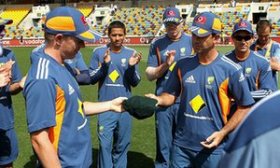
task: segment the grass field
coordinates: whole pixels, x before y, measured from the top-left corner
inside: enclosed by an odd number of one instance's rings
[[[128,154],[128,168],[149,168],[153,167],[153,163],[155,156],[155,140],[154,117],[141,121],[137,120],[133,120],[133,124],[130,150]],[[19,156],[14,165],[15,168],[30,168],[34,167],[35,159],[31,146],[28,132],[27,131],[24,100],[21,93],[13,97],[13,105],[15,113],[15,127],[17,132],[19,143]],[[146,66],[148,51],[148,47],[136,46],[132,48],[142,52],[144,56],[140,64],[140,69],[142,76],[141,82],[138,87],[133,89],[133,95],[142,95],[146,93],[154,93],[155,82],[148,82],[144,73]],[[15,52],[22,74],[26,74],[30,65],[29,56],[33,48],[13,48],[14,53]],[[98,141],[96,133],[96,117],[92,116],[90,120],[90,124],[92,132],[93,147],[94,157],[94,167],[96,167],[96,162],[98,145]],[[97,91],[96,86],[81,86],[81,90],[84,100],[92,101],[96,101]],[[87,64],[89,64],[91,53],[93,48],[88,47],[81,50]],[[219,47],[218,49],[223,53],[224,53],[232,49],[232,47]]]

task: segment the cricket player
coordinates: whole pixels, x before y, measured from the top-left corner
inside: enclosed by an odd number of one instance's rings
[[[177,62],[167,82],[162,94],[158,96],[150,94],[146,95],[157,100],[159,106],[171,106],[179,95],[181,97],[178,114],[178,123],[176,127],[172,150],[172,159],[171,167],[177,168],[182,167],[217,167],[219,162],[223,155],[223,149],[225,145],[227,135],[236,128],[247,113],[250,107],[254,102],[244,76],[242,72],[242,68],[217,51],[215,45],[220,38],[221,28],[221,20],[214,14],[210,12],[202,12],[195,17],[191,27],[192,35],[192,46],[196,54],[195,56],[183,58]],[[232,97],[236,100],[238,107],[233,116],[228,119]]]
[[[147,66],[146,71],[147,78],[151,81],[156,80],[156,89],[155,94],[160,95],[175,65],[178,60],[184,57],[190,56],[192,52],[192,48],[191,37],[183,32],[183,20],[178,9],[174,7],[168,7],[164,12],[163,16],[163,20],[166,30],[166,34],[160,37],[156,40],[152,42],[149,53]],[[158,108],[155,114],[156,124],[156,152],[155,167],[160,168],[169,167],[170,163],[170,155],[174,133],[175,128],[177,121],[177,113],[179,106],[180,98],[178,98],[175,104],[169,107],[164,107]]]
[[[105,101],[113,99],[120,96],[125,97],[131,97],[131,87],[136,87],[141,80],[138,68],[138,64],[141,59],[141,54],[136,52],[136,51],[123,45],[126,33],[126,27],[121,21],[112,21],[108,27],[108,36],[110,40],[109,44],[94,49],[90,63],[90,75],[93,84],[99,81],[98,101]],[[109,168],[113,167],[118,168],[122,168],[127,167],[127,153],[129,148],[132,122],[129,112],[115,113],[109,110],[98,115],[98,131],[99,145],[98,168]]]
[[[95,37],[93,33],[89,28],[82,13],[74,8],[68,7],[59,7],[52,10],[46,17],[45,36],[46,44],[45,48],[37,53],[37,57],[33,61],[26,80],[23,93],[26,101],[26,111],[28,130],[30,134],[32,147],[38,159],[38,167],[50,167],[54,168],[63,167],[72,167],[87,168],[91,166],[92,162],[92,145],[88,119],[86,115],[91,115],[105,111],[111,110],[118,111],[122,111],[121,103],[125,98],[117,98],[109,101],[96,103],[88,102],[83,102],[80,93],[78,84],[75,79],[72,68],[68,64],[64,64],[64,59],[73,59],[80,49],[86,46],[84,41],[93,42]]]
[[[230,141],[226,144],[225,150],[226,154],[222,159],[220,163],[220,168],[227,167],[227,168],[248,167],[252,167],[257,168],[266,167],[275,168],[279,167],[280,162],[279,158],[280,152],[279,147],[280,135],[280,126],[279,119],[280,115],[278,107],[280,100],[280,92],[278,91],[266,97],[253,106],[248,115],[236,130],[232,133]]]
[[[267,20],[260,20],[257,24],[256,28],[256,32],[258,37],[256,41],[251,45],[251,49],[254,51],[256,51],[260,54],[264,56],[268,59],[270,60],[270,64],[272,69],[273,77],[275,84],[278,88],[278,73],[276,72],[280,71],[280,45],[279,43],[272,40],[270,36],[271,35],[272,27],[271,23]]]
[[[13,167],[13,163],[16,159],[18,155],[18,143],[14,126],[14,111],[12,105],[12,95],[18,94],[22,89],[20,82],[22,78],[20,70],[14,54],[9,48],[4,48],[0,44],[0,73],[2,73],[4,79],[0,82],[2,85],[0,88],[0,168],[9,168]],[[4,36],[5,25],[11,24],[13,21],[9,19],[0,19],[0,40]]]
[[[273,81],[271,68],[268,60],[264,57],[256,52],[249,50],[253,40],[253,35],[252,25],[247,21],[242,19],[234,25],[233,31],[232,38],[235,48],[234,50],[226,54],[227,57],[236,63],[240,65],[243,69],[243,74],[244,74],[250,90],[251,91],[261,90],[270,92],[277,90],[277,86],[276,86],[274,81]],[[266,95],[264,91],[264,97]]]

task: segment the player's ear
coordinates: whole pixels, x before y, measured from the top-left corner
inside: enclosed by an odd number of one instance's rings
[[[60,46],[62,42],[63,38],[63,35],[61,34],[56,34],[54,37],[54,41],[56,45]]]

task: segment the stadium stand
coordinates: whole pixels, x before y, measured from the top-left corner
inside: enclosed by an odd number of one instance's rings
[[[10,7],[4,8],[3,12],[0,15],[0,17],[5,19],[6,18],[12,19],[13,20],[13,24],[10,26],[16,26],[26,17],[30,10],[30,7],[26,6],[27,7]]]
[[[279,19],[280,13],[280,3],[273,3],[268,7],[267,18],[272,24],[273,29],[272,30],[272,36],[280,36],[280,17]]]
[[[280,36],[280,2],[276,1],[262,2],[258,2],[238,1],[234,7],[228,1],[222,0],[217,3],[211,3],[214,1],[206,0],[202,1],[197,5],[197,1],[191,2],[176,1],[172,2],[160,0],[150,1],[141,0],[136,2],[128,1],[117,1],[117,3],[108,1],[87,2],[79,3],[70,3],[66,5],[75,7],[81,11],[86,17],[88,23],[97,31],[106,34],[107,24],[114,20],[119,20],[124,22],[127,26],[127,36],[134,37],[153,37],[162,35],[165,31],[162,21],[162,14],[165,7],[171,4],[176,4],[176,7],[180,9],[182,17],[185,21],[184,29],[188,34],[189,32],[188,28],[191,24],[193,17],[197,13],[205,11],[211,11],[220,16],[223,23],[223,33],[225,37],[230,37],[233,24],[239,19],[242,18],[247,20],[256,25],[257,20],[264,18],[270,20],[273,26],[272,35],[275,37]],[[5,18],[12,18],[14,21],[13,25],[8,27],[4,38],[9,39],[18,39],[22,38],[27,39],[34,39],[43,38],[42,26],[46,13],[60,4],[38,5],[37,6],[25,5],[11,5],[0,6],[0,17]]]
[[[115,15],[113,16],[112,20],[119,20],[123,21],[128,24],[127,25],[128,30],[128,34],[136,36],[142,35],[147,36],[154,36],[162,24],[161,18],[164,9],[163,6],[146,6],[141,8],[139,7],[127,8],[123,8],[116,11]]]
[[[94,10],[92,6],[85,4],[79,4],[75,7],[82,13],[84,13],[82,14],[86,17],[88,17],[90,13]]]
[[[92,26],[93,29],[99,32],[104,34],[105,36],[105,31],[116,9],[111,6],[112,7],[106,6],[98,7],[96,4],[93,11],[87,18],[88,23]]]

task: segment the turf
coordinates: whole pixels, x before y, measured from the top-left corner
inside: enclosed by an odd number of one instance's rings
[[[140,121],[138,120],[133,120],[133,126],[131,140],[131,144],[130,149],[128,155],[128,168],[148,168],[153,167],[153,163],[155,156],[155,134],[154,117],[148,119]],[[18,158],[14,163],[14,168],[30,168],[34,167],[35,162],[35,158],[31,147],[29,135],[27,131],[25,111],[25,107],[24,99],[21,93],[13,97],[13,105],[15,113],[15,126],[19,142],[19,154]],[[143,58],[140,64],[140,69],[142,78],[141,82],[139,86],[133,89],[133,95],[142,95],[146,93],[154,93],[155,83],[147,80],[144,72],[146,67],[148,51],[150,49],[146,46],[134,46],[135,49],[143,53]],[[27,74],[26,73],[30,65],[29,56],[33,48],[13,48],[12,50],[15,52],[18,63],[23,74]],[[94,158],[94,162],[93,167],[96,167],[96,162],[98,146],[98,141],[96,133],[96,117],[90,117],[90,125],[92,134],[93,146]],[[82,94],[84,100],[92,101],[96,101],[97,91],[96,86],[81,86],[81,90]],[[88,47],[81,50],[83,54],[86,63],[89,64],[91,53],[94,47]],[[219,47],[218,49],[223,53],[229,51],[233,48],[229,46],[230,47]]]

